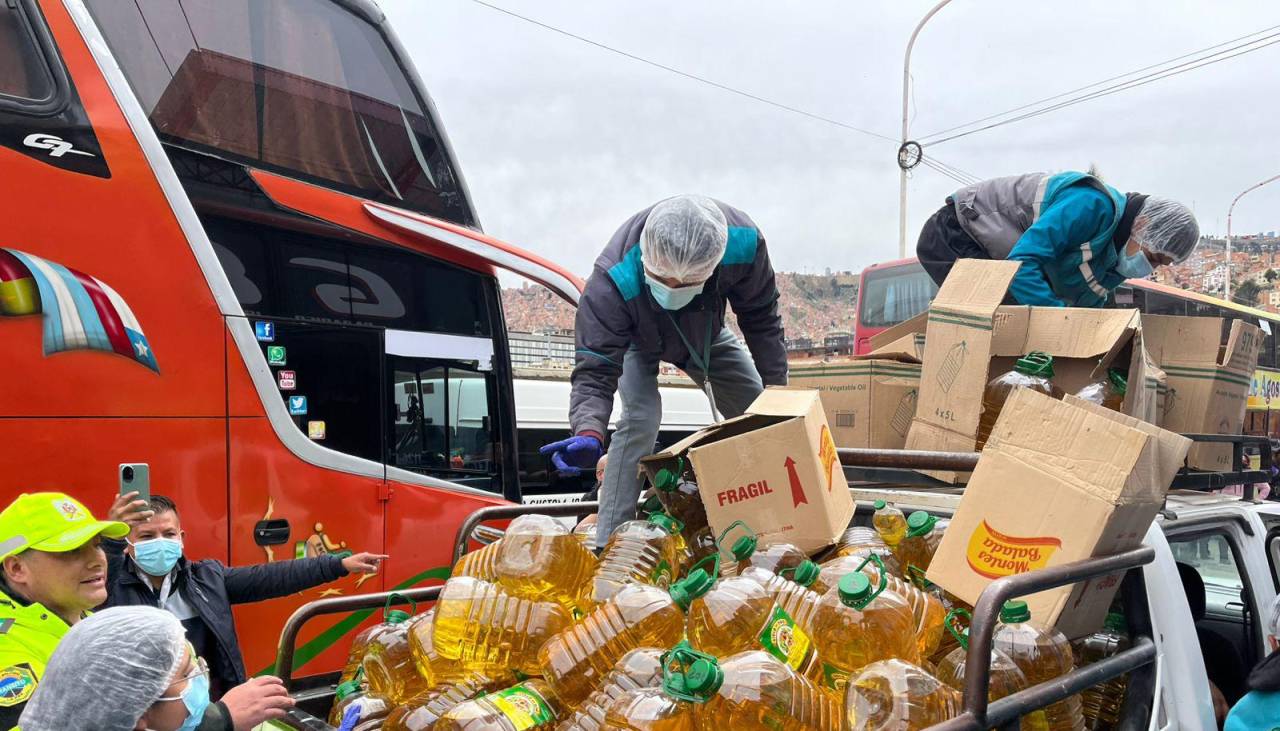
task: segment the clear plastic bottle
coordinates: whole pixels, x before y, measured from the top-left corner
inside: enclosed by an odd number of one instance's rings
[[[845,714],[849,731],[918,731],[947,720],[959,714],[962,709],[962,694],[918,666],[901,660],[892,659],[876,662],[862,668],[851,677],[845,698]]]
[[[922,659],[927,659],[935,652],[944,639],[943,622],[948,610],[934,593],[922,589],[886,570],[888,590],[892,591],[906,599],[911,608],[915,623],[915,634]],[[860,570],[867,574],[873,585],[878,583],[883,559],[873,554],[865,558],[854,555],[833,559],[822,565],[820,576],[811,589],[823,595],[834,588],[844,576]]]
[[[718,580],[689,604],[686,634],[690,643],[696,650],[717,657],[726,657],[743,651],[763,649],[802,674],[811,672],[815,678],[820,671],[816,652],[811,639],[801,624],[776,601],[772,592],[753,579],[745,576],[735,576]]]
[[[637,648],[624,655],[604,679],[598,688],[582,703],[580,708],[562,721],[555,731],[599,731],[605,721],[605,714],[611,704],[623,695],[636,689],[657,687],[663,679],[662,650],[655,648]]]
[[[988,701],[994,701],[1030,687],[1026,676],[1007,654],[993,647],[991,654]],[[956,647],[936,665],[936,678],[963,694],[965,682],[965,666],[968,651],[967,630],[959,632],[949,620],[948,628],[956,641]],[[1042,710],[1037,710],[1021,718],[1020,731],[1048,731],[1047,718]]]
[[[468,576],[490,582],[497,582],[497,559],[501,544],[501,539],[492,543],[484,546],[477,550],[464,554],[455,564],[451,573],[451,577]]]
[[[329,719],[329,725],[336,727],[341,726],[344,719],[350,714],[355,714],[355,723],[365,723],[384,718],[390,713],[393,705],[388,699],[370,694],[361,687],[362,671],[358,671],[355,679],[339,684],[335,691],[335,701]]]
[[[1024,600],[1012,600],[1004,605],[993,638],[993,647],[1002,651],[1012,659],[1025,674],[1029,683],[1034,685],[1060,677],[1074,669],[1073,653],[1069,641],[1055,629],[1042,630],[1030,624],[1031,615]],[[1080,695],[1076,695],[1045,708],[1049,731],[1083,731],[1085,725]]]
[[[1092,731],[1109,731],[1118,725],[1126,692],[1127,675],[1123,675],[1082,691],[1081,695],[1083,711],[1087,727]],[[1128,649],[1131,645],[1124,615],[1116,613],[1108,613],[1103,630],[1076,640],[1072,643],[1074,655],[1078,658],[1077,665],[1082,667],[1112,656],[1121,651]]]
[[[572,535],[581,543],[586,547],[590,549],[593,545],[597,529],[597,525],[595,521],[581,521],[573,528]]]
[[[653,484],[656,495],[668,515],[680,521],[683,526],[683,534],[687,541],[701,529],[708,526],[706,514],[697,485],[693,482],[682,479],[684,468],[682,459],[676,468],[662,468],[656,475]]]
[[[471,673],[467,678],[461,681],[442,684],[421,693],[393,710],[385,720],[383,728],[387,731],[427,731],[449,710],[455,706],[492,690],[505,687],[515,682],[510,675],[500,678]]]
[[[941,520],[926,511],[914,511],[907,517],[907,533],[896,548],[896,554],[906,576],[917,576],[922,577],[927,570],[940,543],[949,521]]]
[[[614,531],[602,552],[592,580],[591,599],[596,603],[606,601],[625,585],[636,582],[648,583],[666,589],[676,577],[680,561],[679,523],[664,514],[654,514],[647,520],[636,520],[625,522]]]
[[[551,602],[535,602],[510,595],[496,585],[469,577],[455,577],[447,582],[436,605],[432,636],[434,651],[441,659],[441,673],[464,671],[497,674],[513,668],[530,676],[539,673],[535,655],[542,643],[571,625],[570,615],[559,605]]]
[[[916,641],[914,617],[906,600],[887,588],[885,582],[873,587],[868,576],[860,571],[843,576],[836,588],[823,595],[810,624],[822,670],[816,676],[823,687],[838,692],[843,691],[851,674],[866,665],[881,660],[895,658],[919,664],[920,656]]]
[[[891,548],[895,547],[905,535],[907,529],[905,516],[896,506],[883,500],[875,500],[874,505],[873,526],[886,545]]]
[[[447,711],[431,728],[435,731],[534,731],[553,728],[562,711],[561,703],[551,688],[541,680],[533,678],[508,688],[460,703]]]
[[[443,660],[435,650],[434,641],[434,629],[435,609],[414,616],[409,622],[408,631],[411,656],[419,674],[425,679],[428,688],[442,684],[462,680],[471,674],[455,664]]]
[[[1051,381],[1054,375],[1053,360],[1051,355],[1036,351],[1026,355],[1016,361],[1014,369],[998,376],[990,381],[985,388],[983,396],[982,407],[976,437],[975,451],[981,451],[988,440],[1005,402],[1014,389],[1020,386],[1030,388],[1051,397],[1056,396],[1054,387]]]
[[[808,555],[794,545],[787,543],[775,543],[762,548],[758,546],[756,536],[741,536],[734,544],[732,552],[737,561],[737,573],[740,574],[749,567],[761,568],[779,575],[785,570],[793,570],[808,560]]]
[[[694,705],[687,701],[676,698],[663,688],[643,688],[629,691],[613,702],[608,708],[605,721],[601,728],[605,731],[694,731],[699,728],[695,719]]]
[[[893,549],[889,547],[873,528],[861,526],[851,526],[842,534],[830,556],[821,563],[824,568],[837,559],[848,557],[866,558],[871,555],[879,555],[887,568],[893,575],[904,576],[903,570]]]
[[[394,705],[401,704],[429,687],[429,682],[417,669],[412,655],[410,639],[411,615],[403,610],[391,610],[387,612],[386,622],[387,628],[370,639],[362,663],[370,694],[388,699]]]
[[[691,568],[704,560],[719,553],[720,549],[714,533],[709,527],[702,527],[687,538],[681,533],[681,553],[682,557],[679,575],[686,575]]]
[[[537,652],[537,668],[533,673],[543,677],[567,709],[576,710],[625,654],[639,647],[670,647],[680,640],[684,630],[684,613],[690,592],[710,583],[711,579],[702,569],[695,569],[689,576],[678,582],[668,591],[646,584],[636,583],[625,586],[609,600],[599,605],[579,622],[547,640]]]
[[[517,596],[534,601],[554,601],[571,613],[590,610],[590,578],[597,566],[596,556],[578,540],[572,537],[566,528],[555,519],[541,514],[519,516],[511,522],[500,542],[496,562],[497,581],[507,591]]]
[[[1082,399],[1116,411],[1122,411],[1124,401],[1127,391],[1127,381],[1125,373],[1117,369],[1108,369],[1107,373],[1100,379],[1088,384],[1077,392],[1076,396]]]
[[[348,657],[337,684],[340,685],[355,678],[362,667],[365,652],[372,637],[385,630],[385,613],[383,622],[373,625],[363,630],[355,636],[350,647]]]
[[[784,731],[844,731],[842,712],[835,697],[823,691],[789,666],[763,651],[747,651],[715,662],[707,659],[702,662],[715,668],[714,672],[704,672],[702,676],[720,676],[719,687],[707,702],[695,707],[702,729],[776,729]]]

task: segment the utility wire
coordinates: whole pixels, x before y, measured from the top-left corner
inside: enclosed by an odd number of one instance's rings
[[[978,182],[976,178],[967,178],[962,175],[955,172],[944,165],[940,164],[935,160],[930,158],[922,158],[920,163],[926,166],[962,185],[967,186]]]
[[[1237,50],[1235,54],[1225,55],[1221,52],[1161,70],[1155,73],[1133,79],[1061,102],[1057,104],[939,139],[932,140],[928,143],[932,146],[973,134],[1045,114],[1078,104],[1132,89],[1243,55],[1280,43],[1280,32],[1227,50]],[[1268,41],[1259,45],[1254,45],[1262,41]],[[1253,48],[1244,48],[1252,44]]]
[[[591,39],[481,0],[470,0],[476,4],[603,50],[732,94],[774,107],[781,110],[890,142],[896,145],[900,143],[898,139],[776,101],[699,76],[607,45]]]
[[[1023,105],[922,136],[918,141],[924,141],[957,130],[1004,116],[1089,89],[1165,66],[1171,63],[1194,56],[1256,36],[1280,29],[1280,25],[1275,25],[1221,43],[1206,47],[1122,74],[1114,76],[1051,96],[1030,102]],[[1248,45],[1257,41],[1251,41],[1243,45]]]
[[[974,183],[979,182],[981,178],[944,162],[933,156],[924,156],[921,161],[928,160],[933,163],[935,168],[939,167],[950,172],[956,177],[967,183]]]

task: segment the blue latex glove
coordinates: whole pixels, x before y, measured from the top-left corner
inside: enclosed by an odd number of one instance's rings
[[[580,475],[584,470],[592,470],[604,452],[602,442],[593,436],[578,435],[541,447],[539,451],[543,455],[551,454],[553,464],[562,476],[571,477]]]

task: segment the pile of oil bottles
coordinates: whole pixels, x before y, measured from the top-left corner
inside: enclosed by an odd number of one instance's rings
[[[664,511],[619,526],[597,558],[580,537],[545,515],[515,518],[500,540],[460,559],[433,609],[420,614],[388,610],[382,622],[356,637],[329,722],[342,729],[477,731],[481,729],[584,731],[604,729],[785,729],[799,731],[924,728],[960,713],[967,641],[957,626],[969,610],[960,601],[922,578],[947,524],[922,511],[905,516],[893,506],[878,502],[872,528],[854,527],[818,563],[787,543],[764,546],[740,523],[710,542],[700,503],[685,501],[678,479],[658,490]],[[1009,602],[1001,616],[992,657],[991,698],[999,698],[1073,669],[1072,646],[1058,633],[1034,628],[1023,602]],[[1075,731],[1114,721],[1123,686],[1094,689],[1103,695],[1084,702],[1077,696],[1023,719],[1023,730]],[[1115,653],[1123,641],[1106,638],[1087,644],[1092,653]],[[745,533],[721,551],[730,530]]]

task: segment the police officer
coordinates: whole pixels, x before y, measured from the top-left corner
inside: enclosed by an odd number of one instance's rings
[[[576,362],[571,381],[570,425],[575,436],[543,447],[562,474],[575,475],[594,466],[603,452],[615,392],[621,396],[622,410],[610,448],[600,494],[596,546],[603,546],[616,526],[634,516],[641,485],[636,463],[653,450],[662,417],[657,377],[661,361],[677,365],[708,395],[712,410],[726,417],[741,415],[766,385],[786,385],[787,365],[775,277],[762,234],[744,212],[704,196],[682,195],[663,201],[630,217],[618,230],[595,263],[576,315]],[[746,342],[746,348],[725,324],[726,304],[731,305]]]

